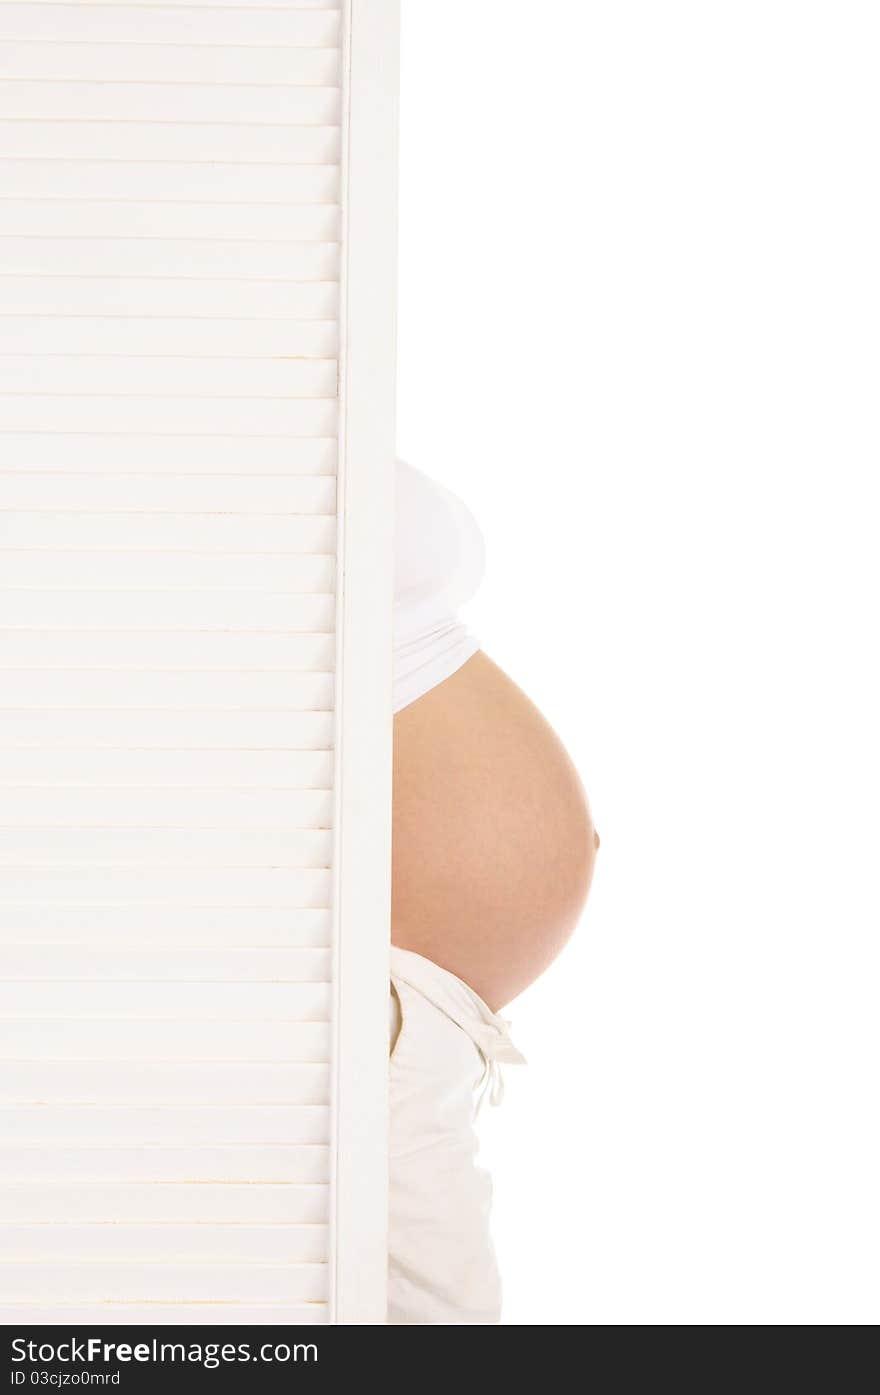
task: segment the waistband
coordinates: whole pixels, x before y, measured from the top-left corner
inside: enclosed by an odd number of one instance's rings
[[[491,1010],[481,997],[465,983],[450,972],[420,955],[391,946],[391,977],[413,988],[456,1023],[474,1042],[487,1061],[511,1064],[525,1064],[526,1060],[510,1038],[510,1022]]]

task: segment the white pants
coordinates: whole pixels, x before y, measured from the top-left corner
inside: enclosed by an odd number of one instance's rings
[[[500,1062],[521,1063],[524,1059],[510,1040],[507,1021],[497,1015],[461,980],[421,956],[392,947],[392,994],[401,1019],[390,1061],[390,1155],[389,1324],[494,1324],[500,1320],[501,1297],[499,1276],[489,1230],[491,1180],[476,1164],[478,1144],[473,1121],[487,1091],[495,1104],[500,1097]]]

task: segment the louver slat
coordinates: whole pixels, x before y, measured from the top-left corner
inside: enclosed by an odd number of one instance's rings
[[[226,430],[232,433],[259,434],[261,430],[295,436],[328,436],[336,426],[337,406],[335,399],[309,401],[292,399],[247,397],[163,396],[145,392],[141,394],[116,396],[32,394],[0,398],[0,409],[9,429],[15,431],[39,431],[51,420],[62,431],[148,431],[159,420],[174,420],[179,429],[197,434]]]
[[[39,42],[4,39],[0,48],[0,78],[12,77],[45,80],[102,81],[110,71],[115,81],[178,82],[213,84],[267,84],[332,87],[338,82],[338,55],[335,48],[295,48],[291,44],[234,46],[232,42],[220,44],[213,35],[211,41],[194,45],[185,43],[86,42]]]
[[[210,1290],[217,1302],[246,1299],[259,1302],[324,1302],[328,1295],[327,1263],[271,1265],[240,1265],[233,1259],[226,1264],[215,1262],[208,1266],[185,1264],[169,1259],[160,1264],[128,1263],[107,1264],[92,1260],[88,1265],[32,1262],[20,1263],[0,1270],[0,1301],[32,1302],[36,1298],[62,1302],[73,1298],[100,1303],[110,1291],[129,1292],[142,1302],[195,1301]],[[14,1274],[14,1286],[9,1279],[11,1270]]]
[[[13,1060],[23,1057],[32,1060],[88,1060],[114,1050],[120,1059],[137,1059],[145,1054],[158,1062],[178,1060],[192,1050],[192,1021],[164,1021],[160,1032],[152,1021],[91,1020],[65,1019],[50,1023],[44,1018],[4,1019],[0,1024],[0,1059]],[[199,1027],[199,1048],[203,1060],[227,1061],[231,1058],[243,1062],[277,1059],[301,1063],[327,1063],[330,1049],[328,1025],[320,1023],[285,1022],[202,1022]],[[53,958],[57,957],[58,949],[53,947]]]
[[[123,520],[118,511],[94,513],[45,510],[0,513],[0,539],[5,547],[141,547],[248,551],[291,551],[306,554],[322,554],[335,551],[335,516],[309,518],[276,514],[234,517],[214,514],[183,516],[170,513],[133,513]],[[119,419],[126,422],[125,408],[116,400]],[[6,405],[0,402],[0,414],[5,413]]]
[[[310,282],[291,279],[224,279],[198,278],[171,280],[159,276],[134,278],[67,276],[59,272],[39,278],[22,276],[0,276],[0,298],[6,315],[92,316],[233,319],[237,317],[276,320],[322,321],[334,317],[339,289],[334,280]],[[39,425],[23,429],[45,430],[51,418],[45,415]],[[165,352],[174,353],[175,344],[170,332]],[[185,173],[180,178],[181,188],[193,189]],[[270,180],[270,192],[278,192],[278,179]],[[53,421],[54,431],[64,431],[63,425]],[[263,424],[263,433],[272,434],[271,426]],[[103,425],[104,431],[125,428]],[[212,427],[214,432],[227,430],[221,425]],[[213,434],[211,425],[204,428],[206,434]],[[0,160],[0,182],[4,175]]]
[[[192,635],[189,630],[141,631],[134,633],[126,629],[104,631],[73,626],[66,628],[27,629],[15,628],[0,629],[4,668],[93,668],[168,669],[243,670],[310,670],[324,672],[333,667],[333,635],[284,632],[200,631],[198,656],[194,656]],[[61,551],[68,551],[69,533],[60,544]],[[223,558],[222,549],[206,555]],[[39,550],[52,551],[51,540]],[[47,635],[51,634],[51,648],[47,644]],[[332,537],[326,541],[332,548]]]
[[[172,202],[148,202],[135,198],[125,202],[63,195],[51,190],[36,200],[16,198],[4,189],[3,206],[3,229],[8,236],[58,236],[62,215],[64,234],[69,237],[119,237],[238,239],[309,241],[336,241],[340,233],[340,211],[337,203],[310,204],[287,202],[264,204],[231,203],[227,199],[206,203],[193,202],[190,194]]]
[[[333,703],[333,683],[331,674],[298,674],[280,670],[261,674],[231,671],[218,678],[217,672],[120,673],[104,669],[74,672],[49,668],[43,671],[9,670],[3,672],[3,701],[13,707],[100,707],[111,703],[114,707],[139,706],[207,709],[216,703],[218,681],[223,684],[223,697],[230,707],[258,708],[276,701],[279,681],[284,684],[286,696],[292,705],[314,711],[331,710]],[[309,805],[311,815],[315,806],[308,801],[299,800],[299,810]]]
[[[188,1017],[191,1021],[249,1017],[320,1021],[326,1016],[329,1000],[327,984],[310,982],[170,982],[163,980],[89,982],[74,978],[64,983],[44,978],[39,980],[11,980],[0,984],[0,1012],[8,1017],[58,1014],[69,1018],[139,1015],[155,1019]]]
[[[199,866],[295,868],[319,869],[329,865],[332,855],[332,835],[329,829],[303,828],[297,824],[329,822],[328,801],[297,792],[281,793],[275,801],[267,800],[265,813],[259,800],[218,793],[213,802],[221,807],[214,813],[210,792],[180,791],[180,800],[159,799],[133,789],[130,800],[119,793],[74,789],[62,791],[14,787],[0,788],[0,816],[13,823],[0,829],[0,868],[78,868],[88,865],[131,867],[181,867],[197,862]],[[107,821],[121,816],[128,819],[140,818],[143,823],[112,827]],[[256,821],[271,817],[290,821],[266,828]]]
[[[0,1322],[327,1322],[331,1249],[334,779],[340,311],[343,9],[331,3],[0,3],[0,1133]]]
[[[111,5],[84,1],[80,3],[4,3],[0,9],[0,38],[105,43],[132,41],[145,44],[207,43],[212,44],[284,45],[310,47],[334,47],[340,40],[340,12],[337,6],[298,4],[249,5],[242,0],[238,4],[212,3],[197,5],[178,3],[135,3]]]
[[[257,618],[265,629],[325,633],[333,624],[333,598],[329,596],[301,596],[294,593],[199,591],[85,591],[21,589],[9,588],[0,604],[0,626],[45,628],[57,623],[62,627],[76,624],[86,610],[92,628],[164,628],[200,630],[245,628]],[[327,692],[306,690],[292,681],[284,694],[291,705],[326,708]],[[271,685],[277,699],[279,695],[278,685]]]
[[[0,1255],[13,1259],[29,1257],[33,1260],[56,1259],[63,1263],[77,1258],[88,1245],[96,1260],[156,1262],[171,1254],[182,1262],[205,1263],[229,1259],[231,1248],[229,1232],[222,1227],[202,1224],[197,1226],[178,1225],[156,1230],[146,1226],[118,1225],[91,1229],[75,1226],[64,1227],[60,1235],[54,1237],[45,1226],[0,1225]],[[235,1229],[234,1248],[242,1263],[291,1263],[320,1261],[327,1254],[328,1228],[317,1223],[310,1226],[240,1226]]]
[[[333,754],[328,750],[257,750],[203,751],[190,749],[146,750],[137,748],[97,749],[3,749],[3,788],[28,786],[45,790],[51,788],[61,791],[71,787],[125,791],[139,788],[151,792],[174,791],[173,799],[186,798],[182,791],[203,789],[208,790],[244,791],[249,801],[276,789],[331,790],[333,779]],[[138,794],[131,809],[139,810]],[[215,805],[219,796],[210,796]]]
[[[156,788],[38,785],[0,785],[0,833],[18,825],[27,828],[119,825],[154,829],[170,826],[241,830],[269,826],[287,830],[331,827],[333,798],[330,790],[265,789],[199,790],[180,788],[164,791]]]
[[[324,867],[329,866],[332,852],[332,835],[329,830],[275,829],[241,830],[162,828],[105,828],[91,826],[41,829],[0,829],[0,868],[105,866],[158,867]]]
[[[160,278],[229,276],[240,279],[333,280],[338,278],[338,246],[333,242],[242,239],[101,239],[60,237],[25,238],[2,235],[0,239],[0,276],[53,275],[61,267],[76,275]]]
[[[69,319],[47,316],[36,319],[8,316],[0,319],[0,354],[37,355],[156,356],[169,353],[169,334],[173,340],[175,358],[202,358],[209,361],[252,358],[262,360],[264,364],[281,358],[288,362],[315,359],[336,359],[338,340],[335,321],[179,320],[175,321],[130,317],[102,318],[77,317]],[[289,470],[297,469],[297,460],[292,449],[284,461]],[[154,448],[152,464],[159,470],[161,462]],[[93,457],[82,455],[82,463],[96,464]],[[124,462],[116,460],[115,469],[125,469]],[[232,244],[239,250],[245,245],[240,242]],[[309,461],[302,468],[316,468]],[[214,459],[212,469],[219,468]]]
[[[320,1105],[329,1103],[329,1068],[318,1064],[178,1062],[107,1061],[43,1062],[18,1062],[15,1067],[16,1089],[6,1080],[0,1080],[0,1103],[14,1105],[37,1101],[50,1104],[109,1105],[124,1108],[144,1104],[202,1106],[236,1104],[241,1106],[299,1104]],[[64,1013],[71,1005],[70,997],[55,1007],[49,1010]],[[326,996],[322,1006],[315,998],[315,1011],[326,1011]],[[186,994],[178,994],[178,1012],[185,1010],[180,1001]],[[193,1180],[183,1175],[176,1180],[181,1183]],[[192,1021],[200,1020],[196,1013],[189,1014]],[[105,999],[109,1015],[109,994]],[[222,1011],[215,1014],[222,1021]]]
[[[98,591],[114,584],[123,589],[173,588],[228,588],[234,590],[282,591],[303,594],[328,594],[335,586],[335,561],[329,554],[304,555],[293,553],[209,553],[162,551],[121,552],[117,550],[70,549],[59,551],[0,548],[0,586],[48,588],[54,586]],[[58,488],[60,481],[42,482],[44,487]],[[234,684],[236,675],[230,674],[227,681]],[[125,690],[128,695],[132,689],[127,681]],[[246,685],[240,691],[251,691]]]
[[[0,944],[20,943],[24,937],[36,944],[162,946],[267,946],[322,947],[330,944],[330,918],[326,908],[292,907],[288,905],[224,905],[215,896],[186,904],[185,914],[177,914],[182,908],[118,897],[114,900],[58,903],[44,896],[29,903],[18,900],[0,901]]]
[[[2,885],[10,901],[40,901],[48,903],[114,901],[123,905],[146,905],[172,912],[176,905],[205,906],[211,893],[218,904],[243,907],[286,906],[292,909],[329,909],[331,880],[327,870],[275,868],[263,869],[213,867],[208,878],[208,869],[112,867],[10,868],[2,873]]]
[[[225,951],[212,950],[210,957],[201,950],[175,947],[152,951],[125,949],[114,950],[85,944],[69,949],[56,946],[49,965],[42,947],[20,943],[0,948],[0,968],[3,977],[12,980],[88,980],[168,982],[201,981],[209,968],[214,981],[296,981],[300,983],[321,983],[330,981],[331,969],[329,950],[321,948],[289,948],[252,947]]]
[[[172,122],[126,122],[124,128],[110,121],[56,122],[42,119],[34,122],[5,122],[0,125],[0,156],[12,158],[64,158],[74,160],[129,160],[202,161],[209,159],[224,162],[251,161],[256,164],[325,164],[338,162],[340,149],[339,128],[335,125],[228,125],[217,122],[206,128]]]
[[[161,112],[163,121],[199,123],[324,126],[338,124],[340,113],[339,91],[334,87],[297,87],[290,85],[256,85],[177,83],[120,83],[109,79],[103,82],[31,82],[25,79],[14,82],[0,81],[0,119],[22,121],[75,121],[150,122]],[[135,149],[128,159],[139,159]],[[287,163],[297,164],[291,153]]]
[[[196,438],[168,430],[156,430],[140,434],[129,431],[67,434],[48,430],[45,422],[42,431],[31,433],[5,433],[1,440],[9,460],[20,470],[88,472],[97,471],[117,475],[148,473],[157,477],[175,473],[248,475],[266,473],[285,475],[336,473],[337,437],[299,439],[262,432],[255,436],[218,435],[215,431]],[[166,337],[161,345],[167,353],[169,338],[177,345],[181,321],[170,321],[165,324]],[[236,322],[218,322],[217,335],[234,334]],[[284,324],[274,325],[261,324],[274,335],[283,333]],[[143,323],[122,320],[121,324]],[[115,328],[113,320],[104,322]],[[187,321],[190,327],[199,322]]]
[[[42,395],[80,393],[99,396],[113,393],[155,396],[159,393],[181,396],[220,397],[230,395],[263,398],[325,398],[336,393],[336,366],[333,360],[308,361],[291,358],[204,358],[182,355],[144,358],[133,355],[57,355],[20,355],[0,357],[0,394],[35,394]],[[8,495],[0,483],[0,500]]]
[[[0,512],[41,510],[50,502],[53,511],[74,510],[80,512],[115,510],[172,513],[220,513],[326,515],[336,511],[336,486],[333,478],[301,476],[196,477],[150,476],[109,478],[101,475],[81,474],[57,479],[35,472],[0,473]],[[177,374],[183,385],[204,388],[208,384],[197,380],[187,361],[172,368],[168,359],[154,366],[149,360],[131,362],[117,359],[110,361],[131,387],[136,373]],[[294,366],[289,371],[295,383],[299,379],[301,387],[335,388],[335,368],[328,374],[322,365],[307,365],[308,372]],[[90,387],[101,366],[93,367],[88,360],[72,360],[54,371],[64,374],[73,389],[71,366],[86,362],[89,371],[79,375],[85,388]],[[237,369],[230,364],[223,376],[221,363],[220,388],[227,379],[233,380]],[[206,379],[213,373],[213,367],[205,366],[201,369]],[[252,371],[248,361],[243,362],[241,372]],[[5,368],[0,360],[0,380]]]
[[[155,1146],[157,1138],[165,1139],[169,1146],[196,1145],[222,1137],[227,1147],[236,1144],[328,1144],[330,1140],[330,1111],[327,1106],[286,1104],[274,1106],[147,1106],[109,1107],[79,1103],[72,1106],[31,1103],[0,1105],[0,1121],[5,1139],[12,1143],[64,1145],[80,1143],[85,1136],[92,1147],[134,1147]]]
[[[91,747],[109,749],[120,747],[167,750],[178,747],[193,749],[331,749],[333,737],[332,713],[257,709],[192,711],[167,709],[58,708],[0,709],[5,738],[12,747],[50,748]]]
[[[135,1223],[300,1224],[325,1224],[328,1217],[328,1186],[321,1184],[220,1185],[187,1181],[175,1184],[125,1183],[46,1183],[34,1188],[25,1183],[0,1184],[0,1220],[21,1223]],[[193,1299],[204,1301],[208,1294],[217,1299],[209,1282]],[[132,1302],[143,1296],[128,1289],[116,1289]],[[74,1285],[67,1301],[82,1300],[85,1296]],[[238,1301],[246,1300],[247,1295],[241,1294]]]
[[[46,1305],[21,1303],[7,1306],[0,1304],[0,1322],[19,1326],[65,1324],[84,1325],[100,1321],[103,1326],[125,1325],[215,1326],[225,1328],[231,1325],[321,1325],[327,1322],[325,1304],[248,1306],[231,1303],[208,1303],[148,1304],[117,1302],[111,1305],[89,1306],[73,1303]]]
[[[274,1146],[268,1147],[228,1146],[221,1148],[182,1149],[164,1146],[151,1148],[113,1149],[55,1147],[49,1152],[43,1147],[7,1146],[0,1153],[0,1181],[52,1182],[60,1175],[89,1181],[174,1183],[182,1176],[222,1184],[263,1182],[292,1185],[327,1183],[329,1176],[328,1149],[322,1146]]]

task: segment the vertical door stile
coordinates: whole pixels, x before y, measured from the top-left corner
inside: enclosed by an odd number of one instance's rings
[[[335,1322],[384,1323],[386,1308],[387,1232],[387,1059],[390,925],[393,537],[396,368],[397,170],[399,0],[349,0],[348,48],[344,56],[347,96],[343,114],[343,255],[341,302],[340,522],[337,649],[338,681],[337,732],[334,1104],[335,1141],[333,1293]]]

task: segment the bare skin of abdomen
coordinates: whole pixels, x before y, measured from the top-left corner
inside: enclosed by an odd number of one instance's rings
[[[427,957],[464,980],[496,1010],[516,996],[549,966],[573,931],[589,891],[598,841],[580,779],[558,738],[523,692],[481,652],[449,678],[397,714],[394,725],[392,940],[397,945]]]

